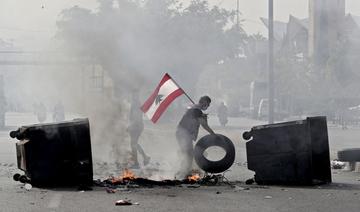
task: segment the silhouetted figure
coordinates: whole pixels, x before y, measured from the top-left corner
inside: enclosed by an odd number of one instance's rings
[[[148,164],[150,160],[150,157],[146,155],[142,147],[138,143],[140,135],[142,134],[144,127],[143,118],[143,114],[140,108],[141,105],[139,100],[138,93],[136,90],[132,95],[131,105],[129,117],[129,124],[128,129],[127,129],[130,136],[130,137],[132,156],[134,163],[131,168],[139,168],[139,165],[137,152],[139,152],[142,156],[144,165]]]
[[[339,124],[340,124],[342,129],[344,130],[347,129],[348,115],[349,111],[347,110],[349,110],[347,105],[343,102],[341,102],[339,106]]]
[[[343,130],[344,130],[348,129],[347,124],[349,118],[348,115],[349,112],[347,108],[342,108],[340,118],[340,123]]]
[[[61,101],[60,101],[54,106],[53,117],[53,121],[56,122],[64,121],[65,120],[65,116],[64,107]]]
[[[196,141],[200,125],[211,134],[215,134],[213,130],[208,126],[207,118],[207,114],[202,113],[210,106],[211,100],[208,96],[204,96],[200,98],[199,103],[194,105],[186,111],[182,118],[177,127],[176,136],[179,147],[179,153],[181,157],[181,168],[178,173],[176,177],[182,178],[191,175],[192,166],[193,158],[193,141]]]
[[[46,118],[47,118],[46,109],[45,105],[41,102],[37,105],[36,111],[36,115],[39,122],[41,123],[45,122]]]
[[[221,125],[221,126],[225,127],[225,126],[228,122],[228,109],[224,103],[225,102],[221,102],[221,104],[219,106],[217,110],[217,114],[219,121]]]

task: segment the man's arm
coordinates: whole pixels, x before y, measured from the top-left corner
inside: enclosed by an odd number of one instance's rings
[[[202,127],[211,134],[215,134],[215,132],[208,126],[207,117],[205,114],[204,116],[200,117],[199,120]]]

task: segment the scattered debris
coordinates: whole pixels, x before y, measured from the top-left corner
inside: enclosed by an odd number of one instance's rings
[[[190,185],[187,185],[187,188],[198,188],[201,186],[198,184],[194,184]]]
[[[124,200],[117,200],[115,203],[116,206],[133,205],[132,204],[130,201]]]
[[[116,193],[116,189],[106,188],[106,192],[109,193]]]
[[[346,164],[347,163],[339,161],[336,159],[334,160],[332,160],[331,163],[331,168],[334,169],[341,169],[345,168]]]
[[[127,187],[125,188],[140,188],[140,186],[136,184],[130,184],[125,186]]]
[[[236,191],[241,190],[245,190],[245,188],[240,186],[235,186],[235,188],[234,188]]]
[[[27,182],[24,186],[24,188],[28,191],[30,191],[32,189],[32,185],[28,183]]]
[[[257,185],[252,185],[251,188],[252,188],[256,189],[254,188],[261,189],[269,189],[270,187],[269,186]]]
[[[118,188],[114,189],[117,191],[124,192],[129,192],[130,193],[131,192],[127,186],[123,187],[125,188]]]
[[[263,198],[268,199],[272,199],[272,196],[266,196]]]
[[[250,190],[250,188],[248,187],[244,187],[235,185],[234,187],[233,187],[235,191],[241,191],[246,190]]]

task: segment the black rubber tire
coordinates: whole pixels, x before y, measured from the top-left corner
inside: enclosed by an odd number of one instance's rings
[[[347,162],[355,161],[353,162],[358,161],[360,162],[360,148],[349,148],[351,149],[346,149],[339,151],[338,152],[338,160],[341,161],[349,161]]]
[[[211,173],[218,173],[223,172],[230,168],[234,162],[235,158],[235,149],[234,145],[230,139],[225,136],[220,134],[214,135],[207,135],[203,137],[199,140],[195,146],[194,151],[194,158],[199,167],[206,172]],[[206,158],[203,154],[206,149],[213,146],[218,146],[224,149],[226,153],[223,159],[217,161],[211,161]]]

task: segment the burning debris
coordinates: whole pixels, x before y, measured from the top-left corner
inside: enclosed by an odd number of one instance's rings
[[[191,182],[196,182],[200,180],[200,175],[196,173],[197,174],[194,174],[190,176],[187,177],[188,181]]]
[[[120,177],[110,177],[111,182],[114,184],[116,184],[120,182],[126,182],[136,179],[135,174],[130,170],[126,168],[123,173]]]
[[[214,175],[210,175],[206,174],[202,177],[200,173],[196,172],[184,179],[180,180],[176,179],[172,180],[167,179],[165,180],[154,180],[141,177],[137,177],[134,172],[128,169],[124,169],[123,173],[118,177],[112,176],[102,181],[99,179],[94,181],[94,185],[101,187],[106,187],[106,191],[109,193],[115,193],[117,188],[129,188],[142,187],[165,186],[179,186],[183,184],[198,185],[217,185],[225,181],[226,178],[222,174]]]

